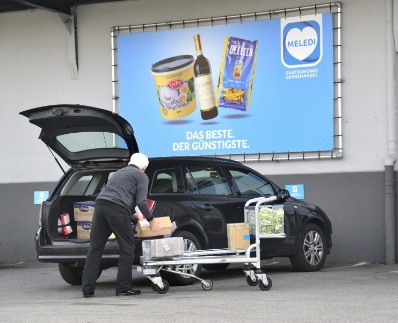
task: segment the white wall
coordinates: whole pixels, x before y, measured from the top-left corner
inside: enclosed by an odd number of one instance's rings
[[[39,130],[18,113],[24,110],[44,105],[64,103],[77,103],[112,110],[111,63],[111,45],[110,30],[112,26],[119,26],[237,14],[326,3],[321,1],[251,0],[240,1],[236,0],[141,0],[79,6],[77,10],[79,65],[79,80],[71,80],[68,63],[66,29],[56,13],[41,10],[0,14],[0,135],[2,139],[0,145],[1,159],[0,183],[55,181],[60,177],[61,172],[47,148],[38,140]],[[342,97],[343,115],[343,158],[338,160],[273,162],[251,163],[252,167],[265,174],[299,174],[382,171],[387,153],[387,144],[385,4],[385,0],[347,0],[342,2],[342,75],[344,80]]]

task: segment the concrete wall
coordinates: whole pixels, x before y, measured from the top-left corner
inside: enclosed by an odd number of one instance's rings
[[[282,187],[287,184],[304,184],[305,190],[305,200],[322,208],[329,217],[332,223],[333,232],[332,237],[333,246],[330,254],[326,260],[330,262],[368,262],[372,263],[376,262],[385,263],[384,212],[384,172],[357,172],[355,173],[340,173],[312,175],[308,174],[268,176],[270,179]]]
[[[235,0],[144,0],[86,5],[77,7],[79,67],[79,80],[72,80],[69,72],[66,29],[61,20],[55,13],[40,10],[0,14],[0,95],[1,99],[0,120],[0,169],[0,261],[25,260],[35,258],[32,247],[39,207],[33,204],[33,192],[51,186],[62,174],[46,147],[38,140],[39,130],[17,113],[38,106],[63,103],[75,103],[94,106],[108,110],[112,109],[110,30],[112,26],[119,26],[237,14],[323,3],[318,1],[256,0],[239,1]],[[384,262],[384,164],[387,154],[386,37],[385,0],[347,0],[342,2],[342,75],[344,79],[342,99],[343,113],[343,158],[336,160],[247,163],[252,167],[276,180],[279,185],[301,183],[305,184],[307,200],[323,206],[332,219],[334,231],[333,237],[334,247],[329,260],[353,262],[362,260],[378,262]]]
[[[384,263],[384,217],[378,216],[384,208],[384,200],[382,196],[384,173],[380,172],[369,173],[359,172],[353,173],[279,175],[267,176],[273,181],[282,187],[286,184],[304,184],[306,201],[320,206],[330,218],[333,226],[333,247],[330,254],[327,258],[327,262],[345,262],[349,263],[365,261],[370,263],[379,262]],[[29,261],[36,260],[34,236],[37,229],[40,205],[33,205],[33,190],[47,190],[51,191],[56,183],[15,183],[0,185],[0,203],[2,207],[0,221],[0,262]]]
[[[0,218],[0,262],[32,261],[36,259],[35,240],[34,241],[39,222],[39,217],[40,205],[33,204],[33,191],[38,190],[47,191],[51,191],[56,183],[43,182],[39,183],[13,183],[0,185],[0,203],[1,207]]]

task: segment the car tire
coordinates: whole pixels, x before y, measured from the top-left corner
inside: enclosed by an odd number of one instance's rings
[[[310,223],[305,226],[300,236],[299,241],[299,249],[297,254],[293,256],[290,256],[290,261],[293,267],[297,271],[305,272],[316,271],[323,267],[326,257],[325,249],[326,245],[326,240],[323,232],[320,227],[314,224]]]
[[[218,264],[203,264],[202,267],[203,268],[207,270],[211,270],[218,271],[227,269],[230,264],[231,263],[222,263]]]
[[[61,275],[65,282],[72,285],[81,285],[82,283],[82,279],[83,271],[84,267],[78,267],[80,266],[73,267],[66,263],[59,263],[58,265],[59,271]],[[97,279],[99,278],[102,272],[100,268]]]
[[[184,286],[193,284],[197,279],[191,277],[173,273],[172,272],[162,271],[162,277],[169,282],[170,285],[175,286]],[[186,231],[179,231],[172,237],[182,237],[184,240],[184,251],[190,251],[201,250],[202,248],[198,239],[195,235],[190,232]],[[198,264],[192,264],[188,265],[181,265],[173,266],[172,270],[186,272],[195,276],[199,276],[201,271],[202,266]]]

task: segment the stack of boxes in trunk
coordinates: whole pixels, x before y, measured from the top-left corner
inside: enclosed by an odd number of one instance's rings
[[[83,202],[74,202],[74,219],[77,225],[77,238],[80,239],[86,240],[90,239],[91,228],[92,222],[92,218],[94,210],[95,202],[93,201],[87,201]]]

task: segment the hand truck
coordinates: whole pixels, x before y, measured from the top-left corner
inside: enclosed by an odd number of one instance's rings
[[[184,277],[192,277],[198,280],[202,283],[202,288],[207,291],[212,289],[213,285],[212,281],[203,279],[197,276],[183,272],[184,268],[175,268],[175,266],[198,264],[244,263],[243,272],[246,276],[246,280],[249,286],[254,286],[259,285],[260,289],[266,291],[272,287],[272,280],[268,278],[261,268],[260,249],[260,239],[265,238],[286,238],[285,233],[271,234],[260,234],[259,215],[260,205],[267,203],[285,199],[285,195],[277,195],[277,196],[254,198],[246,202],[245,207],[245,222],[248,222],[250,213],[255,216],[255,243],[251,245],[245,250],[237,250],[231,251],[227,249],[214,249],[185,252],[181,255],[168,258],[156,259],[147,259],[141,256],[140,261],[141,266],[137,266],[137,270],[151,280],[151,285],[152,289],[160,294],[166,294],[169,288],[169,283],[160,276],[160,271],[165,271],[180,275]],[[255,251],[255,257],[251,257],[251,253]],[[254,207],[249,204],[256,203]]]

